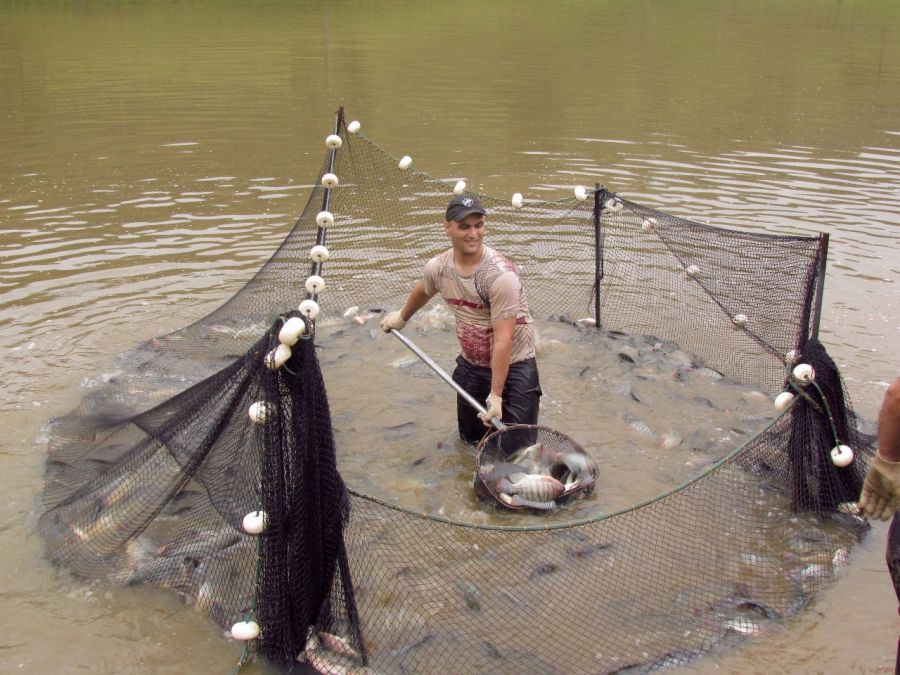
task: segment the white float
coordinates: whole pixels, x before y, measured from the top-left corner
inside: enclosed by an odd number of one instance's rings
[[[697,278],[700,274],[700,268],[696,265],[693,264],[688,266],[685,270],[686,274],[691,278]]]
[[[339,184],[338,178],[335,174],[331,173],[325,173],[321,179],[321,183],[324,187],[329,188],[336,188]]]
[[[330,211],[324,210],[317,213],[316,220],[317,224],[321,227],[331,227],[334,223],[334,216]]]
[[[340,148],[342,144],[342,140],[340,136],[335,134],[332,134],[327,137],[325,142],[327,147],[331,149],[335,149]]]
[[[262,401],[256,401],[249,408],[249,416],[252,422],[259,424],[264,424],[267,420],[270,410],[269,405]]]
[[[782,412],[788,408],[796,396],[791,392],[786,391],[781,393],[775,398],[774,403],[775,408],[779,411]]]
[[[306,330],[306,325],[304,321],[298,317],[290,317],[285,323],[279,332],[279,339],[280,343],[292,348],[296,344],[300,337]]]
[[[511,203],[513,207],[519,209],[523,207],[523,195],[520,193],[514,193],[511,199]]]
[[[805,363],[801,363],[794,367],[792,371],[792,376],[804,386],[814,381],[815,377],[815,372],[812,366]]]
[[[259,535],[265,530],[266,520],[266,516],[265,512],[260,510],[247,513],[243,519],[242,524],[243,529],[249,534]]]
[[[299,304],[298,309],[300,312],[312,320],[315,320],[318,316],[320,309],[318,303],[310,299],[306,299]]]
[[[255,639],[260,635],[260,626],[254,621],[241,621],[235,623],[231,629],[231,634],[234,639],[243,641],[247,641]]]
[[[325,289],[325,280],[320,276],[316,275],[312,275],[305,281],[305,287],[308,293],[313,294],[319,293]]]
[[[276,348],[268,353],[264,360],[266,367],[271,370],[276,370],[286,363],[290,358],[292,354],[291,348],[287,345],[281,342]]]
[[[653,217],[649,217],[644,219],[642,223],[642,230],[646,232],[650,232],[654,230],[658,224],[658,221]]]
[[[732,323],[737,327],[741,327],[745,326],[748,320],[747,316],[743,314],[736,314],[732,319]]]
[[[398,164],[398,169],[406,171],[412,164],[412,157],[408,156],[403,156],[400,160]]]
[[[574,194],[577,200],[581,201],[585,201],[587,197],[587,192],[584,186],[579,185],[574,188]]]
[[[350,122],[347,126],[347,131],[354,134],[358,133],[361,127],[361,123],[355,120]]]
[[[326,262],[329,258],[329,250],[323,245],[316,245],[311,248],[309,253],[310,259],[314,262]]]
[[[842,468],[851,464],[854,460],[854,452],[848,445],[839,444],[832,449],[830,453],[832,461],[835,466]]]
[[[453,189],[453,193],[456,195],[460,195],[464,193],[466,189],[466,182],[463,180],[458,180]]]

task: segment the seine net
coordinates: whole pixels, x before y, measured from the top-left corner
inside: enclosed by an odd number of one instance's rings
[[[454,185],[408,166],[348,126],[340,112],[317,186],[286,240],[248,283],[211,314],[180,330],[139,344],[115,360],[112,374],[94,384],[72,412],[51,422],[40,529],[50,559],[79,577],[128,584],[151,584],[180,593],[236,637],[251,638],[248,649],[282,667],[322,671],[547,673],[640,671],[677,663],[756,635],[800,610],[843,563],[868,526],[853,506],[872,452],[872,438],[860,432],[837,369],[816,337],[828,238],[726,230],[651,210],[600,187],[559,201],[521,205],[479,194],[490,214],[490,244],[518,263],[534,317],[573,324],[586,341],[644,335],[649,346],[677,345],[713,372],[772,396],[786,389],[797,395],[792,405],[755,435],[665,493],[612,512],[567,520],[564,505],[553,518],[505,523],[500,509],[488,523],[456,520],[361,489],[348,489],[338,469],[340,425],[331,418],[320,358],[342,333],[323,328],[346,320],[344,307],[396,308],[419,276],[408,260],[423,261],[447,247],[440,221]],[[305,332],[289,351],[277,352],[282,329],[300,317]],[[844,468],[833,464],[829,451],[840,442],[856,450],[856,460]],[[812,384],[790,373],[800,360],[815,368]],[[471,492],[474,461],[464,481]]]

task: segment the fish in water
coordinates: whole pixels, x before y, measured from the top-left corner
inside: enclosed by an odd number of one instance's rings
[[[638,435],[654,441],[658,438],[657,434],[647,423],[642,420],[636,419],[631,419],[628,423],[629,428]]]
[[[376,671],[367,667],[361,666],[351,659],[347,657],[334,654],[325,650],[313,650],[307,649],[304,653],[304,658],[310,667],[320,674],[327,675],[375,675]]]
[[[360,654],[352,646],[346,638],[324,631],[319,631],[319,638],[323,647],[329,651],[342,656],[358,659]]]
[[[524,465],[512,462],[500,462],[495,464],[487,464],[480,467],[479,472],[486,482],[499,480],[503,478],[511,479],[512,483],[528,474],[528,470]],[[518,474],[520,478],[510,478]]]
[[[462,595],[468,609],[473,612],[479,612],[482,608],[482,598],[479,590],[475,585],[468,581],[462,580],[458,580],[456,585]]]
[[[368,667],[361,665],[358,654],[344,638],[329,633],[321,632],[317,635],[311,634],[307,641],[305,650],[299,659],[306,662],[315,671],[324,675],[376,675],[376,671]]]
[[[354,321],[360,325],[362,325],[371,319],[376,317],[380,315],[381,311],[379,308],[374,310],[368,310],[360,314],[355,315],[353,318]]]
[[[739,616],[725,621],[722,625],[727,630],[743,636],[757,636],[761,631],[761,626],[755,621],[745,617]]]
[[[570,452],[561,456],[557,464],[550,474],[556,478],[558,473],[560,481],[565,485],[566,493],[570,493],[575,489],[581,489],[593,484],[600,472],[596,462],[587,455],[575,452]],[[558,472],[557,467],[563,469]]]
[[[560,453],[549,448],[543,443],[539,442],[518,450],[511,454],[507,461],[516,464],[520,464],[528,468],[528,473],[538,474],[549,470],[553,463],[559,459]]]
[[[231,526],[216,529],[200,528],[191,528],[159,548],[159,556],[169,556],[188,555],[198,558],[203,558],[212,555],[237,543],[241,540],[241,535]]]
[[[150,584],[173,590],[185,596],[192,597],[196,589],[196,579],[194,574],[199,564],[199,559],[189,555],[177,555],[155,558],[141,565],[125,578],[125,585]]]

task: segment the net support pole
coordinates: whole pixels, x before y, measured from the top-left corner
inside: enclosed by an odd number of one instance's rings
[[[327,233],[327,228],[323,226],[319,225],[317,230],[316,245],[325,245]],[[333,174],[334,170],[337,148],[331,148],[329,152],[328,161],[328,172]],[[334,134],[339,135],[343,119],[343,105],[337,111]],[[326,187],[323,198],[322,207],[322,211],[328,211],[330,206],[331,188]],[[316,261],[312,263],[311,274],[321,275],[323,261]],[[308,294],[306,296],[315,300],[315,294]]]
[[[818,339],[819,330],[823,303],[824,285],[826,273],[827,258],[829,238],[829,233],[821,233],[819,241],[818,262],[815,296],[815,300],[811,322],[810,331],[812,339]]]
[[[602,194],[604,191],[599,184],[595,184],[594,199],[593,221],[594,225],[595,261],[594,296],[594,311],[595,327],[599,330],[601,326],[600,313],[600,285],[603,275],[603,253],[601,233],[601,224]]]
[[[327,238],[327,227],[319,224],[317,229],[316,240],[316,244],[324,246]],[[344,111],[343,106],[340,106],[337,112],[335,121],[334,134],[339,136],[344,117]],[[310,276],[321,276],[324,262],[320,260],[316,261],[314,260],[311,265]],[[327,173],[333,173],[334,170],[337,148],[331,148],[328,154],[328,164]],[[329,211],[331,192],[332,188],[325,187],[322,205],[322,211]],[[314,291],[307,291],[306,298],[317,302],[317,293]],[[310,332],[314,333],[316,323],[312,320]]]

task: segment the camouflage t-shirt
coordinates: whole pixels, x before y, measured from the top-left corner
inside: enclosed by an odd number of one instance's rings
[[[510,362],[513,363],[534,357],[534,329],[524,290],[513,262],[485,245],[482,260],[475,272],[469,276],[463,276],[456,270],[452,249],[438,255],[427,262],[424,273],[424,291],[430,297],[439,292],[455,315],[457,335],[463,358],[478,366],[490,367],[493,338],[492,322],[514,316],[516,320]]]

